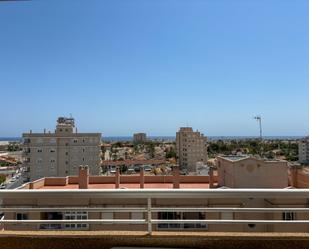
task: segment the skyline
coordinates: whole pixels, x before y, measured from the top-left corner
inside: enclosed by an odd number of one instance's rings
[[[135,132],[144,132],[153,136],[173,136],[180,126],[190,126],[208,136],[259,136],[258,124],[252,117],[262,114],[264,136],[304,136],[309,134],[309,116],[305,114],[309,106],[308,98],[309,86],[309,30],[307,30],[309,2],[300,0],[296,2],[284,0],[261,1],[185,1],[159,0],[105,1],[93,0],[90,4],[84,0],[52,1],[38,1],[0,2],[0,78],[2,110],[1,114],[0,137],[16,137],[31,129],[35,132],[42,132],[44,128],[54,131],[57,116],[74,116],[79,132],[102,132],[104,136],[129,136]]]

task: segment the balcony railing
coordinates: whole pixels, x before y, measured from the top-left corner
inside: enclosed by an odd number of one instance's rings
[[[152,233],[153,224],[203,224],[207,225],[214,224],[230,225],[243,224],[261,224],[265,225],[284,224],[309,224],[309,220],[304,219],[292,220],[266,219],[165,219],[153,219],[153,213],[166,212],[184,212],[188,213],[192,212],[211,213],[219,213],[223,212],[238,213],[282,213],[286,212],[301,213],[309,213],[309,207],[283,207],[271,207],[267,208],[255,207],[251,208],[247,207],[190,207],[178,206],[160,207],[152,205],[152,199],[159,198],[178,198],[187,199],[189,203],[191,198],[207,198],[224,199],[229,198],[263,199],[267,198],[307,200],[309,195],[309,190],[303,189],[220,189],[204,190],[188,189],[184,190],[178,189],[166,190],[161,190],[157,189],[153,190],[146,189],[132,190],[125,189],[103,190],[80,189],[80,190],[7,190],[0,191],[0,198],[58,198],[81,198],[85,197],[90,198],[110,198],[141,199],[145,199],[145,205],[142,207],[87,207],[83,206],[61,207],[37,207],[21,205],[22,206],[1,206],[0,212],[8,213],[9,212],[20,213],[31,212],[75,212],[128,213],[130,212],[146,214],[144,219],[79,219],[67,220],[63,219],[51,220],[8,220],[4,219],[0,220],[0,224],[65,224],[142,224],[147,225],[148,234]],[[51,226],[52,228],[59,225]]]

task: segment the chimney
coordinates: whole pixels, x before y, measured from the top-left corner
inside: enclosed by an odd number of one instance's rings
[[[144,187],[145,180],[144,171],[144,167],[140,167],[140,189],[143,189]]]
[[[118,189],[120,188],[120,170],[118,166],[116,167],[115,182],[115,188]]]
[[[34,185],[33,182],[30,182],[29,185],[29,189],[34,189]]]
[[[89,181],[89,169],[87,165],[85,166],[81,165],[80,167],[79,165],[79,174],[78,179],[79,185],[79,189],[88,189]]]
[[[176,166],[176,165],[172,167],[173,175],[173,188],[180,188],[180,177],[179,166]]]
[[[209,170],[209,188],[214,188],[214,180],[213,167],[210,167]]]

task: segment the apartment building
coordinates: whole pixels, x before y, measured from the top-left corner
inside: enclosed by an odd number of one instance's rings
[[[58,177],[78,174],[78,165],[89,165],[90,175],[98,175],[100,172],[101,152],[100,148],[101,140],[101,133],[78,133],[73,118],[68,118],[60,117],[57,121],[57,125],[54,133],[44,131],[43,133],[33,133],[32,131],[23,134],[23,141],[24,163],[27,168],[28,178],[32,181],[44,177]]]
[[[211,181],[218,180],[213,176],[180,175],[177,167],[173,169],[173,175],[163,176],[147,176],[142,169],[139,175],[120,175],[119,168],[114,176],[89,176],[88,167],[80,166],[78,176],[44,178],[28,183],[17,189],[7,192],[0,192],[3,201],[4,215],[4,230],[89,230],[96,231],[101,230],[124,231],[185,231],[240,232],[309,232],[308,191],[296,189],[234,189],[230,188],[210,189]],[[264,177],[254,181],[263,181]]]
[[[298,148],[299,146],[299,163],[304,164],[309,164],[309,136],[300,140],[299,143]]]
[[[271,160],[247,156],[221,156],[217,157],[218,185],[222,187],[237,188],[286,188],[289,186],[288,175],[288,162],[283,160]]]
[[[133,138],[133,142],[136,143],[143,143],[147,141],[147,137],[146,133],[134,133]]]
[[[196,170],[197,162],[202,162],[206,164],[208,158],[207,151],[207,139],[204,135],[197,131],[195,133],[191,127],[181,127],[179,131],[176,134],[176,144],[177,160],[179,165],[181,169],[190,172],[195,172]]]

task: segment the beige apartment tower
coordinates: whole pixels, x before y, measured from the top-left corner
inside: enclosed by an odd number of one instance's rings
[[[23,133],[23,139],[24,163],[27,169],[27,177],[32,181],[44,177],[62,177],[70,175],[77,175],[79,165],[89,165],[89,170],[91,175],[98,175],[100,172],[101,152],[100,148],[101,140],[101,133],[78,133],[73,118],[68,118],[60,117],[57,121],[56,129],[54,133],[44,131],[44,133]]]
[[[189,172],[196,172],[196,166],[197,162],[202,162],[206,164],[208,158],[207,151],[207,139],[204,135],[197,131],[195,133],[191,127],[181,127],[179,131],[176,134],[176,141],[177,161],[181,169],[182,170],[186,170]]]
[[[306,137],[302,139],[299,142],[299,163],[304,164],[309,164],[309,137]]]
[[[135,133],[133,136],[133,142],[136,143],[143,143],[147,141],[147,137],[146,133]]]

